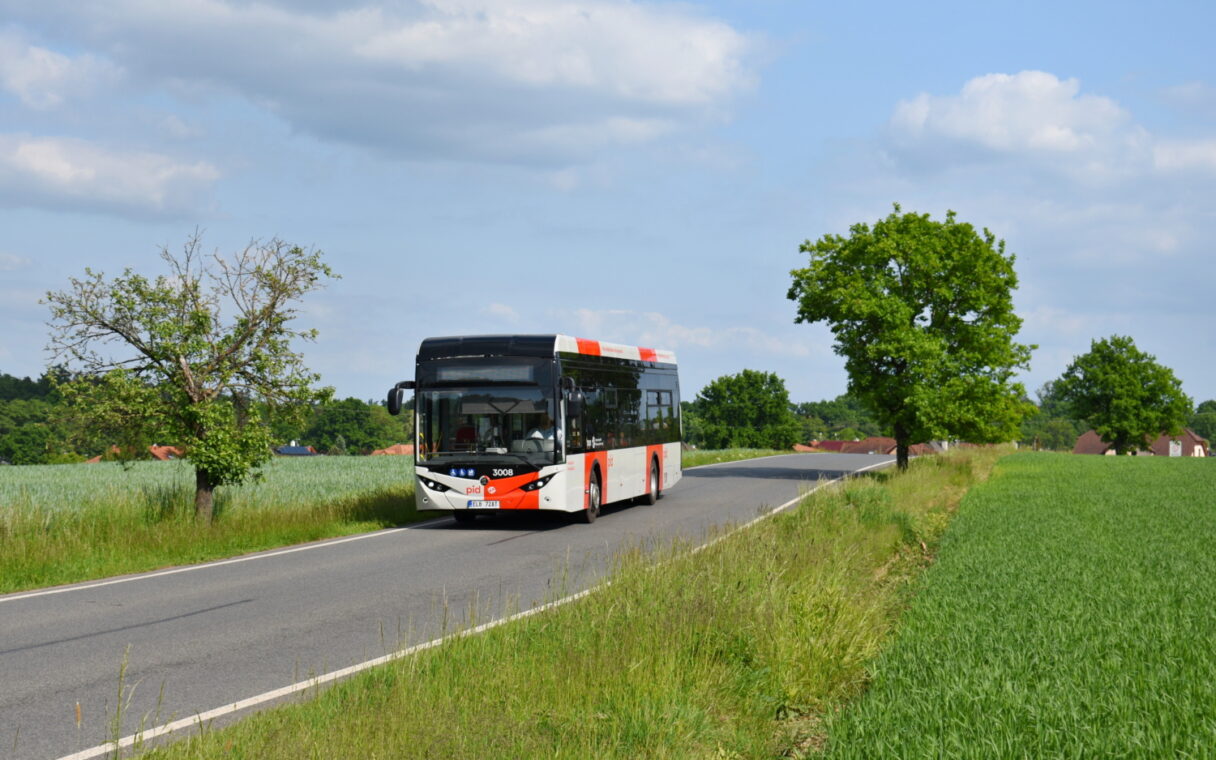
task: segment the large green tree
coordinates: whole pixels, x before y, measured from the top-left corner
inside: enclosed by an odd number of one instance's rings
[[[1198,405],[1195,412],[1189,419],[1187,424],[1195,433],[1204,438],[1211,444],[1216,443],[1216,400],[1207,400]]]
[[[1086,421],[1119,454],[1147,447],[1162,433],[1178,434],[1191,411],[1191,400],[1183,393],[1181,383],[1170,369],[1157,363],[1155,357],[1139,350],[1130,337],[1114,335],[1109,338],[1091,341],[1091,351],[1075,358],[1055,385],[1059,397],[1068,404],[1074,417]]]
[[[746,369],[735,375],[725,375],[714,380],[701,391],[694,404],[699,418],[700,432],[706,448],[731,448],[735,447],[785,449],[790,448],[799,440],[800,426],[790,407],[788,392],[782,379],[773,373]]]
[[[411,415],[405,415],[395,418],[389,415],[385,407],[379,404],[365,402],[353,397],[319,406],[314,412],[312,419],[302,436],[302,440],[324,451],[335,453],[341,449],[351,452],[368,453],[373,450],[412,440],[409,428],[402,422],[412,422]]]
[[[82,372],[82,378],[60,386],[63,397],[82,423],[111,436],[117,444],[143,445],[150,440],[184,447],[196,474],[195,512],[199,520],[212,520],[214,490],[217,486],[239,483],[271,457],[268,415],[297,413],[332,396],[332,390],[314,388],[320,377],[308,371],[292,344],[295,339],[313,339],[316,332],[292,326],[299,299],[322,286],[322,278],[334,276],[317,251],[309,251],[276,239],[264,243],[255,241],[233,257],[204,253],[197,233],[186,242],[181,255],[160,251],[169,272],[150,279],[129,269],[112,279],[86,268],[84,279],[71,278],[67,289],[46,294],[52,315],[50,351]]]
[[[1015,370],[1027,368],[1032,347],[1013,341],[1022,322],[1013,311],[1012,294],[1017,286],[1013,255],[986,228],[981,234],[950,211],[941,223],[924,214],[902,213],[898,203],[890,215],[871,226],[860,222],[852,227],[848,236],[830,235],[802,243],[801,252],[811,255],[808,267],[791,271],[793,282],[787,296],[798,303],[796,322],[827,322],[835,337],[834,351],[846,359],[850,393],[861,399],[896,440],[898,467],[906,468],[911,444],[942,438],[959,438],[979,443],[1016,440],[1020,421],[1031,409],[1021,384],[1011,381]]]

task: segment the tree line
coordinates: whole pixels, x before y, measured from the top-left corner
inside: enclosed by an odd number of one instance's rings
[[[892,436],[892,429],[883,426],[859,397],[846,393],[823,401],[794,403],[789,401],[784,381],[774,373],[746,369],[737,374],[718,377],[690,400],[681,403],[685,443],[701,448],[752,448],[789,449],[795,444],[826,440],[857,440],[872,436]],[[1065,387],[1059,378],[1043,384],[1036,393],[1036,400],[1023,399],[1031,412],[1022,419],[1016,440],[1022,447],[1056,451],[1072,451],[1078,437],[1095,425],[1076,412],[1063,392]],[[1206,400],[1191,408],[1187,406],[1183,417],[1185,426],[1209,441],[1216,439],[1216,400]],[[1155,420],[1148,425],[1159,434],[1169,427],[1169,421]],[[1143,414],[1144,405],[1137,405]]]
[[[49,370],[36,380],[0,372],[0,461],[15,465],[77,463],[99,455],[105,459],[146,458],[150,445],[177,445],[177,441],[150,431],[145,436],[122,436],[126,450],[112,451],[121,442],[86,424],[65,403],[57,387],[66,382],[79,381],[78,377],[59,368]],[[294,415],[280,417],[271,423],[269,445],[275,447],[296,442],[328,455],[363,455],[395,444],[412,442],[412,415],[390,416],[382,401],[366,401],[349,397],[315,404]]]

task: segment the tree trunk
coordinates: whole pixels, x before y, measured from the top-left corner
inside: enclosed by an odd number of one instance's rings
[[[213,519],[213,498],[214,486],[208,472],[196,467],[196,479],[195,512],[196,521],[210,524]]]
[[[908,470],[909,452],[908,434],[898,423],[893,430],[896,441],[897,468],[902,472]]]

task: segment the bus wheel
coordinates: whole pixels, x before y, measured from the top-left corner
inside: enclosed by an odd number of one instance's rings
[[[593,473],[590,482],[587,494],[587,503],[586,507],[579,515],[579,521],[588,524],[593,523],[599,515],[601,503],[601,490],[598,473]]]
[[[647,493],[642,498],[643,503],[649,505],[654,505],[660,497],[659,472],[657,462],[652,460],[649,477],[649,485]]]
[[[456,523],[462,525],[467,525],[473,523],[476,517],[475,513],[464,511],[454,511],[452,515]]]

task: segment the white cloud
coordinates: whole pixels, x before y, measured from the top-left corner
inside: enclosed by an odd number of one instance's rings
[[[188,208],[220,175],[215,167],[205,162],[183,163],[164,155],[149,152],[114,150],[87,141],[74,139],[0,135],[0,197],[12,205],[30,205],[116,211],[138,215],[176,213]]]
[[[1078,96],[1080,85],[1076,79],[1060,80],[1051,74],[1038,71],[1024,71],[1015,75],[991,74],[969,80],[957,96],[938,97],[922,94],[897,106],[892,121],[893,128],[909,136],[936,135],[974,142],[996,151],[1025,151],[1072,152],[1094,148],[1110,140],[1113,134],[1128,121],[1128,114],[1110,99],[1091,95]]]
[[[744,354],[804,357],[811,353],[805,345],[784,340],[753,327],[739,326],[721,327],[680,325],[661,313],[624,310],[601,310],[579,309],[567,317],[576,324],[581,335],[592,338],[677,351],[687,348],[718,350],[727,350]]]
[[[499,303],[492,303],[481,310],[483,314],[495,320],[515,324],[520,321],[520,316],[517,310],[507,305]]]
[[[110,84],[119,78],[119,69],[108,61],[86,53],[73,58],[52,50],[27,43],[22,37],[12,30],[0,30],[0,88],[15,95],[28,107],[36,109],[50,109],[61,105],[71,97],[88,95],[99,87]]]
[[[894,147],[906,156],[918,154],[940,166],[1006,157],[1017,161],[1034,160],[1040,167],[1073,175],[1077,179],[1095,181],[1134,176],[1152,165],[1151,135],[1132,121],[1130,114],[1110,98],[1081,93],[1078,79],[1060,79],[1047,72],[1025,71],[1015,74],[989,74],[968,80],[957,95],[936,96],[925,93],[898,104],[888,125]]]
[[[1216,171],[1216,138],[1205,140],[1163,140],[1156,144],[1153,150],[1154,164],[1157,169],[1168,171],[1181,170],[1195,170]]]
[[[0,252],[0,271],[18,271],[29,267],[31,261],[26,258],[12,254]]]
[[[754,84],[748,62],[755,43],[737,30],[682,3],[642,4],[620,0],[409,0],[387,5],[249,3],[236,0],[192,0],[168,4],[154,0],[118,0],[114,3],[65,5],[6,0],[12,15],[43,24],[81,44],[105,51],[131,74],[192,98],[215,91],[234,92],[310,134],[411,156],[561,164],[582,160],[603,147],[643,143],[720,116],[733,96]]]

